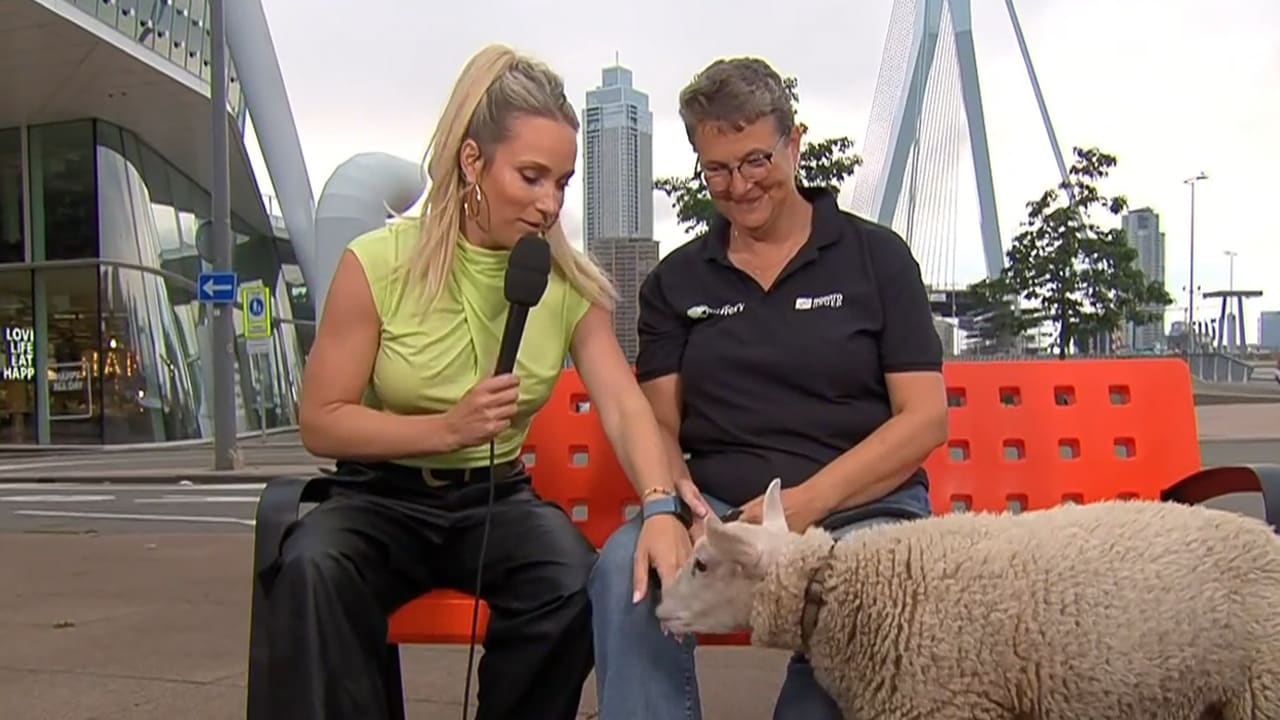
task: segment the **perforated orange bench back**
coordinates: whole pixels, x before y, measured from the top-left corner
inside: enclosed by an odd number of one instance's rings
[[[927,459],[932,511],[1035,509],[1067,502],[1085,503],[1113,497],[1157,498],[1163,489],[1201,468],[1190,377],[1186,365],[1177,359],[956,362],[944,366],[949,406],[950,441]],[[590,541],[599,548],[638,502],[587,399],[577,373],[566,371],[532,425],[525,446],[525,459],[541,496],[562,506]],[[469,637],[471,598],[455,592],[434,592],[407,605],[391,617],[392,641],[435,643],[466,642]]]
[[[930,477],[932,506],[939,513],[968,508],[981,510],[1036,509],[1067,502],[1082,503],[1117,497],[1158,498],[1161,490],[1201,468],[1191,381],[1186,364],[1176,359],[1121,360],[984,362],[950,363],[944,369],[950,407],[950,441],[931,456],[925,465]]]
[[[627,509],[638,507],[637,495],[627,478],[600,424],[598,414],[591,408],[577,373],[571,370],[566,372],[532,425],[524,446],[524,461],[533,475],[536,489],[541,496],[562,506],[595,547],[601,547],[612,532],[625,521]]]

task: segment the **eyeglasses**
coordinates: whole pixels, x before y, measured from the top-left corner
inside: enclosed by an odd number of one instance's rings
[[[695,163],[695,173],[700,175],[709,190],[718,192],[727,188],[731,183],[734,172],[741,176],[745,182],[752,183],[757,182],[765,178],[772,166],[774,152],[787,136],[780,136],[770,151],[754,153],[735,164],[729,165],[718,163],[704,165],[699,161]]]

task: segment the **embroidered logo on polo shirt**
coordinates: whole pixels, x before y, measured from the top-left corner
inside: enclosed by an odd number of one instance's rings
[[[704,319],[713,315],[724,317],[732,316],[742,311],[745,307],[745,303],[740,302],[736,303],[729,303],[716,308],[703,304],[692,306],[686,310],[686,314],[690,319],[697,320]]]
[[[843,302],[843,293],[837,292],[817,297],[807,297],[803,296],[795,298],[794,309],[804,311],[813,309],[830,308],[838,308],[842,306]]]

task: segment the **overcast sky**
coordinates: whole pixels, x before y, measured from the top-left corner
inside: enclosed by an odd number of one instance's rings
[[[316,198],[335,167],[356,153],[379,150],[418,161],[460,66],[482,45],[496,40],[537,55],[563,74],[572,100],[581,112],[587,90],[600,84],[600,71],[618,55],[650,100],[655,117],[654,175],[686,173],[694,161],[676,114],[676,93],[698,69],[719,56],[760,55],[800,82],[800,115],[816,138],[848,134],[861,151],[893,0],[846,2],[814,0],[791,12],[776,0],[656,0],[612,4],[579,0],[485,0],[473,3],[437,3],[418,0],[264,0]],[[1185,314],[1188,262],[1189,190],[1182,180],[1203,170],[1211,177],[1197,189],[1197,282],[1206,290],[1228,286],[1228,250],[1236,251],[1235,286],[1267,293],[1248,313],[1248,334],[1256,340],[1258,309],[1280,309],[1280,189],[1275,168],[1280,162],[1280,1],[1259,0],[1021,0],[1017,9],[1056,132],[1067,158],[1072,145],[1095,145],[1118,156],[1119,165],[1104,190],[1126,194],[1133,207],[1152,206],[1167,236],[1167,286],[1177,303],[1171,319]],[[1001,227],[1006,244],[1025,215],[1025,204],[1057,181],[1057,172],[1003,0],[971,0],[977,56]],[[962,283],[977,279],[983,265],[975,227],[962,231],[955,274]],[[684,240],[663,195],[655,195],[655,231],[664,253]],[[581,181],[569,189],[567,230],[580,228]],[[1198,317],[1217,316],[1217,308],[1197,299]]]

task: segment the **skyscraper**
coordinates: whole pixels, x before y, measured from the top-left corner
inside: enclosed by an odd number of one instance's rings
[[[1123,228],[1129,243],[1137,252],[1136,264],[1147,280],[1165,284],[1165,235],[1160,231],[1158,214],[1150,208],[1140,208],[1127,213],[1122,220]],[[1126,324],[1126,340],[1132,350],[1153,350],[1165,339],[1163,318],[1153,322],[1140,325]]]
[[[616,64],[603,69],[601,86],[588,92],[583,115],[584,155],[584,247],[614,280],[620,295],[613,316],[615,334],[628,362],[634,362],[637,351],[636,327],[639,285],[658,260],[658,244],[653,237],[652,113],[649,109],[647,95],[633,88],[631,71]]]
[[[584,154],[584,241],[589,252],[594,240],[607,237],[653,239],[653,199],[652,140],[653,118],[647,95],[633,88],[631,70],[615,64],[602,70],[602,85],[588,92],[583,114]]]

